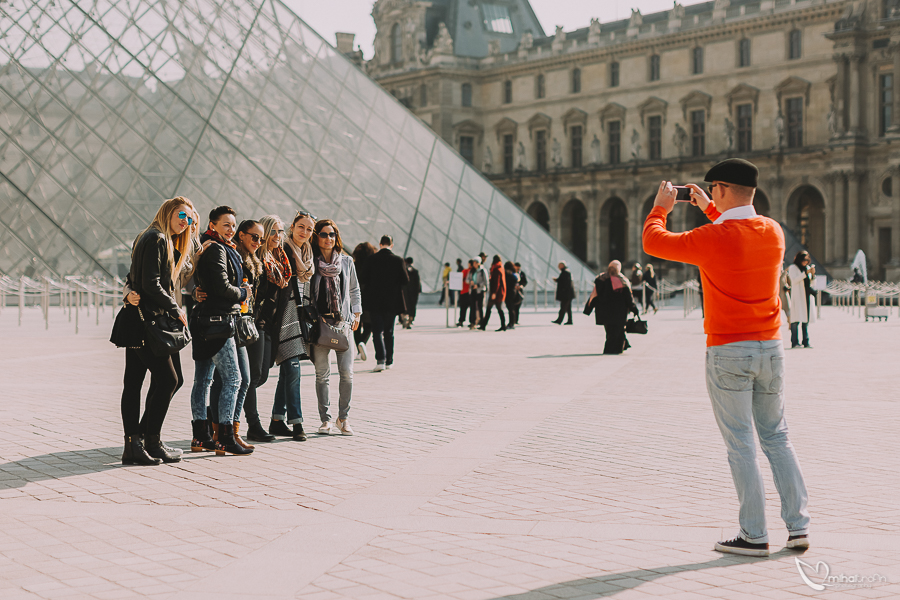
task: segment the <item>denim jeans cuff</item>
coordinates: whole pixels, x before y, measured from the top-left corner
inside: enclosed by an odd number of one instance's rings
[[[273,414],[271,418],[275,421],[284,421],[285,419],[285,415],[281,414]]]
[[[745,541],[749,543],[757,544],[768,543],[768,534],[765,534],[757,538],[752,538],[748,535],[741,529],[739,536]]]
[[[298,424],[302,424],[304,419],[300,418],[295,418],[287,421],[288,424],[291,425]]]
[[[809,535],[809,530],[808,528],[804,528],[802,529],[793,531],[789,530],[788,529],[789,536]]]

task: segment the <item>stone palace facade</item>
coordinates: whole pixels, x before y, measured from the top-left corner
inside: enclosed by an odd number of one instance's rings
[[[834,277],[849,277],[849,264],[859,248],[867,253],[871,278],[898,280],[900,271],[900,0],[717,0],[645,15],[633,10],[630,18],[605,24],[593,19],[587,28],[545,35],[527,0],[377,0],[372,13],[377,27],[374,58],[364,65],[372,77],[404,103],[570,249],[596,268],[612,259],[645,262],[640,239],[642,225],[660,181],[699,182],[710,165],[729,155],[753,160],[762,170],[756,210],[782,222]],[[697,208],[679,204],[669,223],[672,230],[683,231],[706,222]]]

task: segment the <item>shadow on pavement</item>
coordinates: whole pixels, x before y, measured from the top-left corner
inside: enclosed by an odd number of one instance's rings
[[[654,569],[640,569],[631,571],[569,581],[531,590],[527,592],[492,598],[491,600],[544,600],[576,596],[580,599],[612,597],[620,593],[637,588],[643,584],[665,576],[690,571],[698,571],[706,569],[724,567],[782,558],[795,555],[792,550],[783,549],[765,558],[759,558],[728,555],[707,562],[667,566]]]
[[[604,353],[595,353],[591,354],[573,354],[551,355],[547,355],[533,356],[527,358],[531,359],[562,358],[588,357],[593,357],[604,356]]]

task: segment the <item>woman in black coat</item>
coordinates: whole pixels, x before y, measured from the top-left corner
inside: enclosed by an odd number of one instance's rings
[[[176,462],[181,460],[182,450],[166,446],[161,440],[161,428],[173,395],[184,383],[178,352],[161,358],[144,345],[142,333],[137,347],[127,347],[121,408],[125,438],[125,446],[122,458],[122,464],[157,465],[160,461]],[[175,287],[191,249],[191,226],[195,212],[192,204],[187,198],[177,197],[163,203],[149,227],[136,240],[133,252],[129,281],[131,289],[140,297],[139,308],[144,318],[163,313],[179,320],[187,327],[187,320],[176,300]],[[147,371],[151,373],[151,383],[143,418],[140,418],[141,390]]]
[[[625,335],[625,326],[629,312],[639,315],[628,279],[621,274],[621,263],[616,260],[610,263],[607,272],[599,276],[595,281],[593,290],[589,302],[594,306],[596,323],[604,325],[606,333],[606,342],[604,348],[604,354],[620,354],[630,346]]]

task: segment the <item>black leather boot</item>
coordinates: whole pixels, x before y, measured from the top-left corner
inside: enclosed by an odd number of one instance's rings
[[[294,434],[284,421],[280,420],[275,420],[273,419],[270,423],[269,429],[269,433],[273,435],[282,436],[291,436]]]
[[[271,442],[276,440],[275,436],[270,434],[262,427],[260,421],[249,423],[246,434],[246,438],[252,441],[259,442]]]
[[[146,451],[141,441],[140,436],[124,436],[125,444],[122,459],[122,465],[144,465],[148,466],[160,464],[161,460],[150,456]]]
[[[166,463],[180,462],[182,457],[182,450],[177,448],[172,448],[164,444],[161,440],[159,434],[147,434],[144,440],[144,446],[147,452],[150,456],[161,460]]]
[[[239,444],[234,435],[233,423],[218,423],[218,439],[216,449],[216,456],[223,456],[227,454],[238,455],[248,455],[252,453],[254,449],[245,448]]]
[[[215,451],[215,444],[211,437],[208,422],[207,420],[196,420],[192,422],[193,434],[193,438],[191,442],[191,448],[192,452]]]
[[[292,436],[295,441],[307,441],[307,436],[304,431],[301,423],[297,423],[293,425],[293,434]]]

